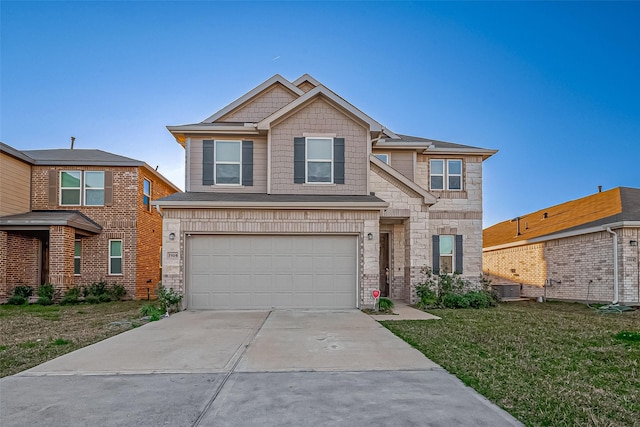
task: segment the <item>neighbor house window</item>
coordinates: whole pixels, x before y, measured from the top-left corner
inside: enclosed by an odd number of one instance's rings
[[[80,171],[62,171],[60,174],[60,204],[66,206],[104,206],[105,180],[104,171],[85,171],[84,174]]]
[[[122,269],[122,240],[109,240],[109,275],[121,275],[123,270]]]
[[[462,160],[449,160],[435,159],[430,161],[430,190],[462,190]]]
[[[333,183],[333,138],[306,138],[306,183]]]
[[[60,177],[60,204],[70,206],[81,206],[81,190],[82,192],[81,179],[82,175],[80,171],[62,171]]]
[[[145,179],[143,181],[143,203],[147,210],[151,210],[151,204],[150,206],[151,196],[151,183],[149,180]]]
[[[446,273],[450,273],[454,272],[454,235],[439,235],[439,263],[440,271]]]
[[[81,241],[77,239],[74,243],[74,275],[80,275],[81,273]]]
[[[387,154],[375,154],[373,155],[382,161],[387,164],[389,164],[389,155]]]
[[[240,141],[215,141],[215,152],[214,156],[215,162],[215,184],[232,184],[239,185],[241,182],[242,146]]]
[[[84,204],[88,206],[100,206],[104,205],[104,172],[100,171],[85,171],[84,178],[84,192],[85,196],[84,200]]]

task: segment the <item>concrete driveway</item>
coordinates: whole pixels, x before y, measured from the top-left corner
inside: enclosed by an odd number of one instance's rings
[[[359,310],[330,312],[290,311],[182,312],[162,321],[151,323],[50,361],[17,375],[0,379],[0,426],[62,426],[85,425],[108,426],[266,426],[370,425],[463,426],[512,426],[521,424],[508,414],[489,402]]]

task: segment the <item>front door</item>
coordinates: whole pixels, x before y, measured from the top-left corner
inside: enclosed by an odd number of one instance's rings
[[[389,233],[380,233],[380,247],[379,258],[380,274],[379,272],[380,282],[379,287],[382,297],[390,297],[389,290],[389,278],[390,274],[389,269]]]
[[[41,252],[40,257],[41,255],[40,270],[40,284],[42,285],[48,282],[49,278],[49,241],[48,237],[40,240]]]

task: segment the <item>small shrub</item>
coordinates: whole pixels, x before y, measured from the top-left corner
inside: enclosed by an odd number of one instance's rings
[[[80,289],[78,288],[69,288],[65,293],[60,302],[61,305],[70,305],[77,304],[79,303]]]
[[[442,304],[447,308],[469,308],[470,303],[468,299],[464,295],[453,293],[449,293],[444,296],[442,300]]]
[[[88,286],[83,289],[83,293],[86,298],[89,295],[93,295],[97,297],[104,294],[109,294],[109,289],[105,280],[99,282],[95,282]]]
[[[381,298],[380,298],[378,302],[378,306],[379,310],[384,311],[390,311],[393,309],[394,305],[393,301],[387,298],[383,297]]]
[[[140,308],[140,312],[141,316],[149,318],[149,321],[156,321],[160,319],[164,312],[151,303],[147,303]]]
[[[484,291],[470,291],[464,295],[469,302],[469,306],[472,308],[486,308],[491,307],[496,305],[496,303],[492,296],[490,292]]]
[[[98,304],[101,302],[98,296],[92,295],[87,295],[84,300],[86,303],[91,304]]]
[[[157,290],[158,299],[160,304],[160,309],[163,313],[171,311],[179,311],[179,305],[183,298],[183,295],[177,293],[171,288],[167,289],[159,282]]]
[[[98,296],[99,302],[111,302],[112,300],[111,295],[107,293],[103,293],[105,294],[101,294]]]
[[[38,297],[37,304],[42,305],[52,305],[55,295],[55,289],[53,285],[48,283],[41,285],[38,289]]]
[[[126,289],[123,285],[119,285],[115,282],[110,289],[110,294],[113,300],[123,300],[125,297],[127,293]]]
[[[13,295],[17,296],[21,296],[27,299],[33,295],[33,287],[24,285],[18,285],[20,286],[16,286],[13,290]]]
[[[39,296],[37,301],[36,303],[43,306],[52,305],[53,303],[53,302],[49,297],[45,296]]]
[[[28,304],[28,299],[23,296],[19,295],[14,295],[10,297],[9,297],[7,301],[7,304],[14,305],[23,305]]]
[[[617,339],[621,340],[640,343],[640,332],[623,331],[613,336]]]

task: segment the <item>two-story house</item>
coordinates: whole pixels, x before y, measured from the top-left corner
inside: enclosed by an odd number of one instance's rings
[[[144,162],[99,150],[77,149],[18,150],[0,142],[0,298],[9,297],[15,285],[29,285],[36,289],[41,284],[52,283],[60,293],[71,287],[85,286],[103,280],[125,286],[129,298],[146,298],[153,294],[161,275],[162,217],[151,205],[151,199],[164,197],[181,190]]]
[[[476,283],[481,275],[482,235],[482,162],[497,151],[396,134],[306,74],[292,83],[277,74],[200,123],[167,127],[186,152],[186,191],[155,201],[163,213],[163,283],[186,294],[184,304],[191,309],[348,308],[372,306],[371,290],[379,288],[384,296],[410,302],[416,301],[415,285],[422,280],[421,269],[427,265],[435,270],[456,271]]]

